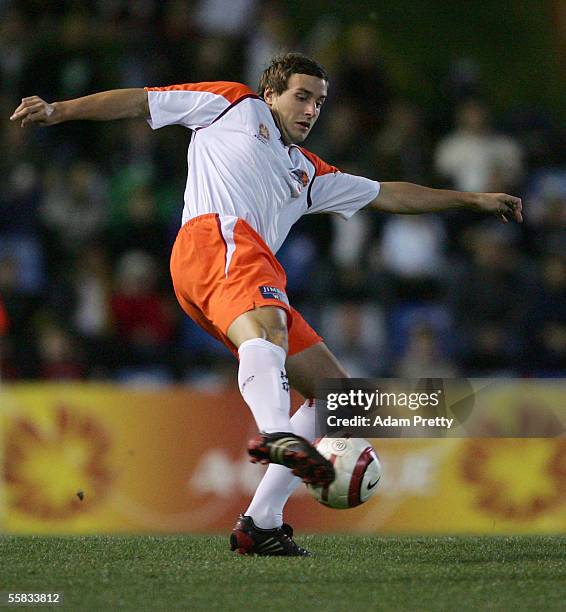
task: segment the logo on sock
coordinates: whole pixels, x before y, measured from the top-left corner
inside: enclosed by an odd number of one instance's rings
[[[290,387],[289,386],[288,377],[285,372],[286,371],[280,371],[281,379],[282,386],[283,390],[288,392]]]
[[[255,376],[254,375],[250,375],[242,384],[241,389],[241,393],[243,393],[245,386],[255,378]]]

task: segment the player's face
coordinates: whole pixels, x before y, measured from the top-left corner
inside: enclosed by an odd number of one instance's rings
[[[293,74],[288,80],[287,89],[277,96],[269,87],[264,91],[264,97],[277,119],[283,140],[287,144],[300,143],[304,141],[310,132],[320,113],[321,108],[327,96],[327,81],[317,77],[303,74]]]

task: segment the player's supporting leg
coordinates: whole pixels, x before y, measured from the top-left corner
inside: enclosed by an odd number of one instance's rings
[[[268,529],[281,526],[284,506],[300,482],[288,469],[277,465],[270,465],[255,494],[245,515],[250,516],[258,527]],[[306,397],[315,397],[316,380],[314,372],[321,378],[343,378],[348,377],[347,373],[324,343],[319,343],[288,358],[287,365],[291,385]],[[315,400],[307,400],[292,417],[291,422],[293,432],[312,442],[315,437]]]
[[[268,468],[256,491],[249,507],[244,514],[253,518],[254,523],[260,528],[269,529],[282,526],[283,506],[301,481],[291,473],[289,469],[281,465],[271,464]],[[313,400],[306,400],[304,404],[297,410],[291,419],[292,432],[312,442],[315,436],[315,410]]]
[[[240,515],[231,535],[230,542],[232,550],[244,554],[299,556],[309,556],[309,552],[296,544],[293,538],[293,528],[283,522],[282,518],[284,505],[301,480],[283,465],[271,464],[268,469],[257,490],[250,506],[244,515]],[[314,439],[315,413],[312,400],[307,400],[292,417],[291,422],[294,432],[310,440]]]

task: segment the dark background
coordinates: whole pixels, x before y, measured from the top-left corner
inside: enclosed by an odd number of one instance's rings
[[[51,128],[22,130],[7,120],[22,97],[37,94],[52,102],[106,89],[210,80],[239,80],[255,86],[260,71],[275,51],[301,50],[319,59],[331,73],[330,98],[306,146],[341,169],[379,180],[404,180],[438,187],[509,192],[524,198],[525,224],[510,227],[467,211],[411,218],[362,212],[346,224],[325,216],[301,219],[278,255],[288,271],[290,300],[326,339],[354,376],[561,376],[566,362],[566,269],[564,231],[566,216],[566,105],[564,101],[566,9],[563,2],[345,3],[239,0],[58,2],[0,2],[0,278],[0,297],[5,313],[0,352],[3,379],[106,379],[129,382],[214,384],[233,374],[234,363],[229,353],[185,318],[174,299],[168,272],[168,254],[180,222],[189,132],[175,126],[154,132],[142,121],[68,123]]]

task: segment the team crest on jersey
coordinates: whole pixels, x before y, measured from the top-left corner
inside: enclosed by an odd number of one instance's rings
[[[269,141],[270,137],[270,133],[268,128],[265,124],[261,123],[259,125],[258,132],[258,136],[257,134],[258,139],[265,143]]]
[[[309,179],[307,172],[301,169],[294,169],[292,172],[293,175],[304,188],[308,185]]]
[[[289,306],[289,302],[285,292],[276,287],[270,286],[260,286],[259,289],[261,294],[263,298],[268,299],[275,299],[283,302]]]

